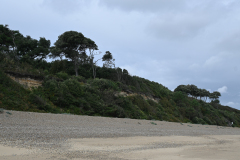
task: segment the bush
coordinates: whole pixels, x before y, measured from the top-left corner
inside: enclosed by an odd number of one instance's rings
[[[181,92],[182,91],[176,91],[178,92],[174,92],[173,95],[173,100],[177,103],[184,101],[187,97],[186,94]]]
[[[68,74],[64,72],[59,72],[55,75],[57,75],[57,77],[62,78],[60,79],[67,80],[69,78]]]
[[[104,79],[99,79],[97,78],[93,80],[91,84],[91,86],[93,86],[100,90],[101,91],[107,90],[110,89],[117,91],[119,91],[118,84],[112,81]]]
[[[196,117],[194,117],[192,121],[194,122],[192,123],[201,124],[206,124],[206,123],[203,119]]]

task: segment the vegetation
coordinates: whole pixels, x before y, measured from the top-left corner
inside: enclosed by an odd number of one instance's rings
[[[7,26],[0,25],[0,108],[11,110],[31,111],[38,112],[65,113],[85,115],[127,118],[157,120],[162,120],[176,122],[187,122],[201,124],[219,125],[226,126],[233,122],[234,126],[240,127],[240,111],[229,107],[221,105],[218,98],[222,95],[218,92],[211,93],[204,89],[200,89],[194,85],[180,85],[172,92],[161,84],[139,77],[129,75],[128,71],[115,66],[112,52],[106,51],[102,58],[104,63],[103,67],[97,66],[97,60],[94,60],[95,51],[97,50],[97,46],[94,41],[86,37],[81,33],[73,31],[69,31],[62,34],[54,44],[54,46],[50,47],[50,41],[43,38],[39,40],[34,40],[29,36],[25,37],[17,31],[10,30]],[[42,86],[30,89],[26,89],[6,75],[11,72],[23,77],[26,75],[43,80]],[[45,59],[47,56],[53,59],[61,58],[48,63]],[[120,92],[128,93],[128,96],[121,96]],[[157,124],[153,122],[151,124]]]

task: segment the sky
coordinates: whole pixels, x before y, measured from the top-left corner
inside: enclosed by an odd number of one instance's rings
[[[42,37],[51,40],[51,46],[57,40],[59,35],[70,30],[81,32],[84,36],[93,39],[98,46],[99,50],[103,53],[110,51],[115,59],[116,66],[128,70],[131,75],[135,75],[161,84],[173,91],[179,85],[193,84],[200,88],[207,89],[212,92],[217,91],[221,92],[220,103],[235,108],[240,109],[240,87],[239,83],[240,71],[240,26],[240,0],[122,0],[14,0],[0,0],[0,24],[8,24],[10,29],[15,30],[19,30],[24,36],[29,35],[36,40]]]

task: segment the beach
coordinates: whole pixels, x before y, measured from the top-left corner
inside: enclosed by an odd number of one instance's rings
[[[142,120],[123,118],[117,118],[82,116],[65,114],[37,113],[30,112],[10,111],[5,110],[0,116],[0,160],[20,160],[33,159],[40,160],[51,159],[55,160],[59,159],[64,160],[70,159],[77,160],[145,160],[181,160],[185,159],[198,160],[238,160],[240,156],[240,128],[227,127],[212,125],[207,125],[184,123],[149,120]]]

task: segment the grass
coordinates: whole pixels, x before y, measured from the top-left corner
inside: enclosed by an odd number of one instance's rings
[[[10,115],[12,115],[12,113],[7,111],[6,113]]]
[[[157,125],[157,124],[153,122],[149,122],[152,123],[150,124]]]

